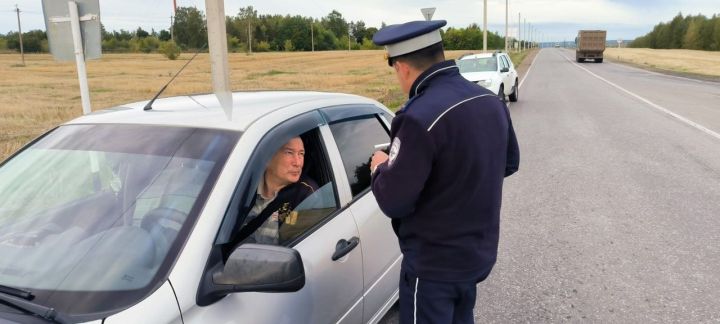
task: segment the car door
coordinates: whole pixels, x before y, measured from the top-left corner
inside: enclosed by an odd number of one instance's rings
[[[504,73],[503,74],[503,82],[505,86],[505,91],[506,95],[508,95],[513,92],[512,88],[514,85],[514,80],[515,78],[511,70],[511,64],[508,59],[505,55],[500,55],[500,58],[503,63],[503,67],[507,69],[508,71]]]
[[[321,135],[325,122],[316,110],[287,121],[276,126],[258,143],[242,177],[238,184],[236,195],[228,208],[229,213],[219,233],[206,272],[222,264],[216,265],[223,246],[233,245],[232,230],[237,223],[242,223],[243,211],[247,209],[248,201],[255,193],[258,182],[270,157],[291,138],[302,134],[306,151],[306,163],[310,162],[309,168],[315,168],[314,174],[324,179],[315,179],[320,187],[296,208],[298,224],[304,224],[300,229],[291,231],[280,241],[281,245],[296,250],[301,255],[305,276],[305,284],[299,291],[270,293],[258,292],[247,292],[231,293],[218,301],[204,295],[201,285],[197,303],[205,307],[196,307],[183,313],[185,323],[269,323],[273,324],[292,323],[359,323],[362,319],[363,303],[362,258],[361,249],[349,247],[347,254],[335,260],[333,256],[343,243],[347,249],[349,242],[357,241],[360,235],[350,210],[340,208],[338,188],[334,173],[335,166],[331,165]],[[233,215],[234,210],[240,210],[237,215]]]
[[[364,303],[363,322],[376,322],[394,302],[397,297],[399,270],[402,257],[397,240],[389,219],[382,213],[370,188],[371,179],[369,166],[370,158],[378,145],[389,144],[390,140],[387,121],[381,116],[384,112],[374,106],[357,107],[352,110],[346,107],[322,110],[329,122],[329,126],[342,161],[345,175],[350,188],[351,198],[349,208],[356,220],[360,234],[363,257]]]

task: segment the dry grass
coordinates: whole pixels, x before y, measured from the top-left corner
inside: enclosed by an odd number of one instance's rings
[[[607,48],[605,54],[606,57],[612,60],[622,61],[654,69],[690,74],[713,77],[720,77],[720,52],[716,52],[692,50],[683,50],[675,49],[671,50],[638,48]]]
[[[232,88],[236,90],[291,89],[333,91],[353,93],[376,99],[392,107],[402,104],[403,97],[396,83],[393,71],[384,64],[382,51],[339,52],[293,53],[232,54],[230,58]],[[19,55],[6,54],[0,56],[0,150],[0,160],[16,150],[37,135],[61,123],[81,115],[81,108],[75,62],[57,62],[49,55],[26,55],[26,66],[21,68]],[[179,60],[171,61],[158,54],[106,54],[101,60],[88,61],[87,67],[92,106],[96,110],[124,103],[150,99],[192,55],[185,53]],[[163,96],[211,92],[209,59],[207,54],[200,54],[168,88]]]
[[[241,54],[231,54],[229,61],[231,68],[230,76],[233,90],[260,90],[283,89],[330,91],[357,94],[378,100],[393,110],[398,108],[406,99],[399,88],[393,71],[385,64],[383,51],[337,51],[331,52],[260,53],[251,55]],[[20,58],[18,54],[0,54],[0,146],[0,161],[39,134],[61,123],[81,115],[81,107],[75,62],[57,62],[48,54],[26,54],[26,67],[19,66]],[[158,54],[105,54],[101,60],[88,61],[87,68],[93,111],[125,103],[150,99],[193,54],[184,53],[177,61],[171,61]],[[168,88],[162,96],[211,92],[209,56],[201,53]],[[455,58],[468,51],[449,51],[446,57]]]

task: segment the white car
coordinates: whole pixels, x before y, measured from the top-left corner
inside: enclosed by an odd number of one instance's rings
[[[518,75],[510,58],[506,53],[499,52],[491,53],[473,54],[465,55],[456,60],[460,72],[463,77],[484,87],[496,94],[504,101],[508,99],[512,102],[516,102],[519,96]]]
[[[145,102],[123,105],[78,118],[47,132],[0,165],[0,322],[168,323],[377,323],[397,299],[399,270],[402,256],[389,219],[381,213],[370,187],[369,159],[375,148],[390,141],[389,127],[393,114],[379,102],[358,96],[334,93],[279,91],[233,93],[233,120],[228,120],[214,95],[183,96],[157,100],[151,110],[144,110]],[[288,140],[299,135],[304,140],[306,153],[303,173],[313,178],[320,187],[294,210],[298,226],[281,238],[279,245],[239,244],[238,234],[255,195],[259,181],[269,159]]]

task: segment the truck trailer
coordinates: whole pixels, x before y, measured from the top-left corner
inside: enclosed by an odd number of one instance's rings
[[[576,39],[576,62],[583,62],[587,59],[594,59],[594,62],[599,63],[603,63],[603,53],[606,47],[606,30],[580,30]]]

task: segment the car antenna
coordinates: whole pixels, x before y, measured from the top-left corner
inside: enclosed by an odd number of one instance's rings
[[[174,76],[168,81],[152,99],[144,106],[143,110],[147,111],[152,110],[152,105],[157,98],[161,95],[168,86],[189,64],[200,52],[203,49],[208,45],[206,44],[201,48],[197,50],[190,60],[188,60]]]

